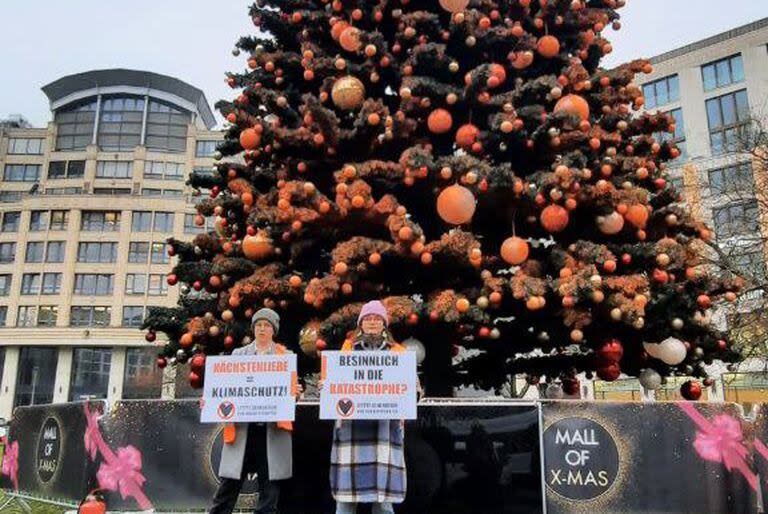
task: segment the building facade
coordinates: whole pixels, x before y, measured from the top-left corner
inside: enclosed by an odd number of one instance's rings
[[[0,416],[9,417],[14,406],[88,399],[154,398],[190,395],[182,379],[176,389],[173,370],[159,371],[155,365],[157,348],[146,342],[138,329],[148,306],[177,304],[178,288],[168,288],[165,277],[172,267],[164,242],[171,236],[188,239],[206,228],[194,226],[193,191],[184,183],[193,169],[212,167],[214,150],[224,133],[212,130],[217,123],[202,91],[175,78],[147,72],[115,69],[88,72],[64,77],[42,88],[50,102],[53,120],[44,128],[32,128],[15,122],[0,126],[0,395]]]

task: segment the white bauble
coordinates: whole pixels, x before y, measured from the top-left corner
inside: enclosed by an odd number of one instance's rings
[[[661,387],[662,382],[662,378],[660,374],[653,369],[647,368],[642,370],[639,376],[639,381],[643,388],[647,390],[655,390]]]
[[[687,354],[687,350],[683,342],[678,339],[670,337],[660,343],[659,356],[658,358],[670,366],[674,366],[679,364],[685,360]]]
[[[660,344],[654,343],[644,342],[643,344],[644,348],[648,355],[655,358],[659,358]]]
[[[420,364],[425,360],[426,350],[422,342],[415,338],[409,336],[403,343],[407,350],[414,351],[416,355],[417,364]]]

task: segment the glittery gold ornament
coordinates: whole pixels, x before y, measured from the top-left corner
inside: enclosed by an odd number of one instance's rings
[[[365,98],[365,88],[363,83],[355,77],[351,76],[347,76],[339,79],[334,83],[331,93],[332,99],[335,105],[341,109],[346,110],[351,110],[359,108],[362,104]]]

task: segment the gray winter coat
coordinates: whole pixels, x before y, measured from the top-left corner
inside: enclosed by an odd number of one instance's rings
[[[278,480],[287,479],[292,476],[292,432],[277,428],[277,423],[267,423],[267,452],[269,476],[269,480]],[[231,444],[223,443],[219,472],[221,478],[239,479],[241,476],[248,433],[248,427],[246,423],[237,423],[235,441]],[[255,355],[255,341],[247,346],[233,350],[233,355]]]

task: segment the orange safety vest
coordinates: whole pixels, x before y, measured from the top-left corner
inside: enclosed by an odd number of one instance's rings
[[[234,423],[226,423],[224,426],[223,435],[223,439],[226,444],[233,444],[236,439],[236,427]],[[291,395],[296,396],[298,389],[297,373],[292,371],[291,378]],[[278,428],[289,432],[293,432],[293,423],[290,421],[279,421],[276,423]],[[275,347],[277,355],[283,355],[288,353],[286,347],[280,344],[276,344]]]

